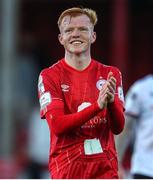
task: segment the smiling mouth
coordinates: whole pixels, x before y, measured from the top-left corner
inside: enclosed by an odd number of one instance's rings
[[[79,45],[83,43],[82,41],[74,40],[76,41],[72,41],[71,44],[75,45]]]

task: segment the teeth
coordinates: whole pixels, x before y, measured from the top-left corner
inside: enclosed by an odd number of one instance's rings
[[[79,41],[76,41],[72,42],[72,44],[79,44],[83,43]]]
[[[73,44],[81,44],[81,42],[73,42]]]

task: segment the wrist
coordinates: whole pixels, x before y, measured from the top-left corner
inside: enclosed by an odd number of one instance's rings
[[[113,98],[109,100],[108,103],[109,104],[113,103],[115,98]]]
[[[107,108],[107,102],[106,102],[102,104],[100,104],[97,100],[96,104],[97,102],[97,105],[99,108],[101,110],[105,108]]]
[[[116,102],[116,98],[114,97],[112,101],[108,103],[108,107],[107,105],[108,108],[113,108],[115,106]]]
[[[95,104],[99,109],[103,109],[103,105],[102,107],[101,104],[97,101]]]

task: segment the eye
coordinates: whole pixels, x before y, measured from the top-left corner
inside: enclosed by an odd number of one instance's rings
[[[67,28],[69,29],[65,29],[65,31],[63,32],[68,33],[72,32],[72,28]]]
[[[88,30],[88,28],[84,27],[80,27],[82,28],[79,28],[81,32],[87,32]]]

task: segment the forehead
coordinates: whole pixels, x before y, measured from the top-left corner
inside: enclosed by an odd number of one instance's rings
[[[71,26],[75,26],[73,25],[78,26],[91,26],[92,24],[88,16],[84,14],[80,14],[82,15],[72,16],[68,15],[64,17],[62,21],[61,26],[66,27]]]

